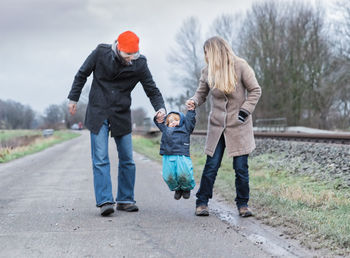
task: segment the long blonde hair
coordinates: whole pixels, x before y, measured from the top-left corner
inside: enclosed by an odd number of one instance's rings
[[[225,94],[229,94],[235,91],[237,83],[237,77],[235,72],[234,61],[234,54],[232,49],[228,43],[221,37],[216,36],[208,39],[204,44],[204,50],[206,57],[206,61],[208,65],[208,81],[210,88],[216,88],[225,93]]]

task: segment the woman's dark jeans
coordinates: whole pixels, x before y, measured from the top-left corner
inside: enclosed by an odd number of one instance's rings
[[[225,148],[225,142],[224,135],[222,135],[218,143],[213,157],[207,156],[206,162],[201,179],[199,191],[196,194],[197,199],[196,202],[196,206],[208,205],[209,199],[212,199],[213,187],[217,174],[219,168],[221,164],[222,159]],[[244,206],[248,206],[249,196],[249,185],[248,162],[248,155],[241,155],[233,158],[233,167],[235,171],[236,175],[235,181],[236,191],[236,196],[235,200],[238,209]]]

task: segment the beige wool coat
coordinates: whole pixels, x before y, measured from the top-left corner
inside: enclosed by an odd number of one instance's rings
[[[229,157],[239,156],[251,153],[255,148],[255,144],[253,131],[252,114],[261,95],[261,88],[257,81],[253,70],[244,59],[234,57],[235,66],[235,70],[238,82],[235,91],[228,95],[217,89],[210,89],[208,82],[208,69],[206,66],[202,71],[199,85],[192,99],[197,107],[205,102],[210,91],[211,105],[211,111],[208,120],[208,127],[205,150],[206,154],[212,157],[214,153],[219,140],[222,134],[224,134],[227,153]],[[238,120],[238,114],[240,109],[247,110],[250,114],[243,123]]]

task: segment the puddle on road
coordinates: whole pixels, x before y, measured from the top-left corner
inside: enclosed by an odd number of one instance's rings
[[[275,257],[313,257],[314,253],[304,249],[296,243],[292,243],[291,239],[285,239],[280,237],[278,232],[269,231],[267,226],[262,225],[252,217],[253,218],[243,218],[239,217],[238,212],[234,212],[231,208],[220,202],[211,199],[210,206],[210,212],[214,214],[221,220],[226,223],[230,225],[235,231],[239,233],[253,243],[260,246],[263,250]]]

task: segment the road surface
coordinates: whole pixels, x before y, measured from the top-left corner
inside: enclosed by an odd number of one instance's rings
[[[239,232],[213,214],[208,217],[198,217],[194,216],[195,202],[193,196],[188,200],[174,200],[173,193],[169,191],[161,176],[161,166],[136,153],[134,155],[137,169],[135,197],[140,210],[136,214],[119,211],[108,217],[101,217],[95,203],[93,190],[89,135],[88,132],[83,132],[81,136],[70,141],[59,144],[44,151],[4,164],[0,164],[0,257],[270,257],[275,255],[250,238]],[[110,140],[110,155],[113,186],[116,193],[117,173],[117,155],[114,141]]]

